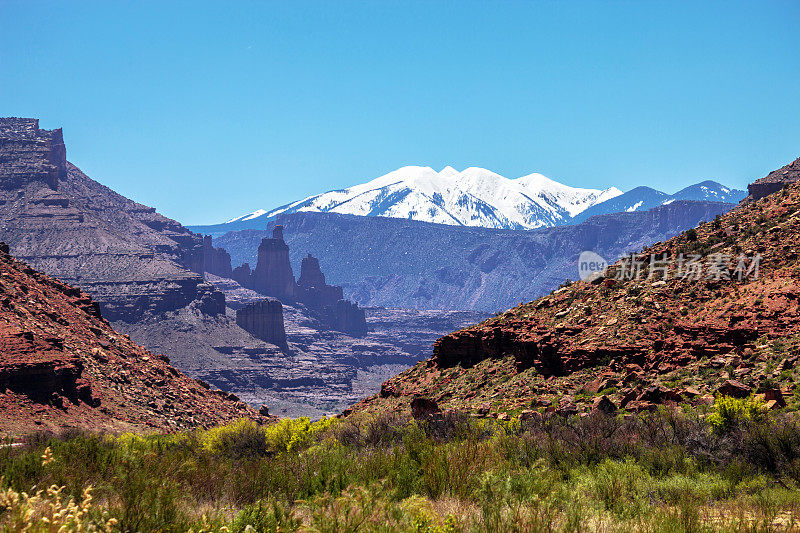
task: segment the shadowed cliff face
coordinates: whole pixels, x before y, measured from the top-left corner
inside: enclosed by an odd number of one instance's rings
[[[257,265],[252,274],[252,280],[250,284],[254,290],[268,296],[272,296],[281,299],[293,299],[295,295],[295,278],[289,260],[289,247],[284,241],[281,227],[275,227],[271,238],[264,238],[258,247]]]
[[[322,287],[326,285],[324,273],[322,273],[318,259],[309,254],[301,260],[301,275],[298,281],[298,285],[303,288]]]
[[[171,430],[213,425],[243,417],[261,418],[238,399],[185,376],[169,365],[165,357],[148,352],[111,328],[100,315],[98,306],[86,293],[40,273],[9,255],[7,246],[0,244],[0,406],[0,430],[14,434],[27,433],[42,429],[56,430],[73,427],[91,430],[121,431],[135,429]]]
[[[246,305],[236,311],[236,324],[256,337],[279,347],[285,351],[288,350],[284,325],[282,304],[278,299],[268,298]]]
[[[784,187],[799,180],[800,180],[800,157],[791,163],[770,173],[765,177],[757,180],[748,186],[748,191],[749,195],[746,201],[752,201],[760,199],[779,190]]]
[[[195,302],[203,312],[214,315],[224,312],[224,297],[198,275],[208,267],[223,272],[230,272],[229,258],[215,250],[198,235],[194,234],[176,222],[160,215],[153,209],[124,198],[89,178],[67,160],[61,130],[40,130],[36,119],[0,119],[0,238],[6,241],[15,255],[49,274],[81,287],[96,297],[107,319],[133,321],[146,314],[180,309]]]
[[[292,263],[298,266],[309,251],[320,260],[328,281],[343,287],[345,297],[363,306],[379,306],[424,309],[470,309],[494,312],[547,293],[567,279],[577,279],[577,258],[583,250],[595,251],[609,260],[657,241],[664,240],[704,220],[710,220],[732,208],[733,204],[677,201],[650,211],[597,216],[578,225],[531,231],[498,230],[449,226],[386,218],[314,213],[298,213],[279,217],[278,223],[283,224]],[[249,230],[230,233],[214,240],[231,254],[234,264],[253,260],[255,252],[265,232]]]

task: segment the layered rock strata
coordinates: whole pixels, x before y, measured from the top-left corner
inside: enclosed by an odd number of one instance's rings
[[[194,302],[211,314],[224,312],[224,304],[220,305],[222,294],[204,283],[201,274],[207,266],[225,274],[226,253],[208,249],[211,243],[150,208],[123,197],[89,178],[67,160],[61,130],[43,130],[36,119],[0,118],[0,238],[6,241],[15,255],[41,270],[86,290],[95,297],[109,320],[137,321],[145,314],[177,310]]]
[[[244,287],[253,289],[261,294],[274,297],[288,303],[300,303],[309,309],[325,324],[330,328],[353,335],[362,336],[366,334],[367,328],[364,312],[357,304],[343,299],[343,287],[327,285],[318,260],[310,254],[301,261],[301,277],[296,283],[289,257],[289,248],[284,239],[282,226],[278,225],[273,228],[272,238],[263,238],[258,248],[258,260],[256,268],[250,273],[250,265],[246,263],[235,269],[232,274],[234,280]]]
[[[284,325],[282,304],[278,299],[266,298],[244,306],[236,311],[236,323],[242,328],[258,338],[280,347],[284,350],[288,350]]]
[[[170,430],[206,427],[242,417],[265,420],[231,394],[212,390],[206,385],[187,377],[168,364],[168,358],[147,351],[115,331],[100,315],[98,305],[86,293],[40,273],[9,255],[7,246],[0,245],[0,409],[0,430],[6,433],[19,434],[45,429],[54,430],[69,428],[116,431],[149,429]]]

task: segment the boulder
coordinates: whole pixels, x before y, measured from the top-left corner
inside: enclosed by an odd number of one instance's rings
[[[532,410],[523,410],[520,414],[520,420],[523,421],[541,419],[542,415],[540,412]]]
[[[625,407],[628,410],[634,412],[654,411],[658,408],[656,404],[648,401],[635,400],[628,403]]]
[[[690,399],[696,397],[700,395],[700,391],[694,387],[686,387],[677,392],[679,395]]]
[[[607,415],[611,415],[617,412],[617,407],[606,395],[594,399],[591,410],[592,413],[602,413]]]
[[[640,393],[635,389],[630,389],[626,391],[622,391],[622,397],[620,403],[620,407],[625,408],[627,404],[633,401],[638,397]]]
[[[727,396],[738,398],[743,398],[748,396],[752,392],[752,388],[736,380],[728,379],[717,389],[717,393]]]
[[[411,406],[412,416],[415,419],[422,419],[440,411],[439,407],[436,401],[432,399],[420,397],[412,399],[410,406]]]

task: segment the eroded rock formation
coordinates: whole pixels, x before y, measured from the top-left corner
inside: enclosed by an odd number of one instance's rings
[[[0,158],[4,163],[0,168],[0,188],[7,189],[22,188],[33,182],[41,182],[53,190],[57,189],[59,180],[66,178],[67,171],[66,162],[66,153],[61,129],[51,130],[40,130],[38,119],[20,118],[0,118]]]
[[[258,264],[251,274],[249,264],[245,263],[233,271],[234,280],[244,287],[252,289],[262,294],[278,298],[286,302],[300,302],[315,313],[320,320],[330,328],[358,336],[365,336],[367,329],[365,315],[358,305],[344,299],[342,287],[327,285],[318,260],[310,254],[302,260],[300,279],[296,284],[289,259],[289,248],[283,237],[283,226],[277,225],[273,230],[272,238],[264,238],[258,249]]]
[[[215,248],[212,243],[212,238],[209,234],[203,237],[203,269],[201,273],[210,273],[221,277],[230,278],[232,277],[231,259],[229,254],[222,248]]]
[[[14,434],[27,433],[42,429],[54,431],[72,427],[94,430],[116,431],[153,429],[170,430],[209,426],[243,417],[264,420],[258,414],[227,392],[209,390],[208,386],[184,375],[169,365],[166,357],[148,352],[111,328],[107,321],[100,317],[97,305],[86,293],[40,273],[9,255],[7,246],[0,244],[0,395],[0,430]]]
[[[324,306],[321,310],[326,323],[330,324],[333,329],[345,332],[355,336],[362,336],[367,334],[367,327],[364,310],[360,308],[356,303],[343,299],[339,299],[334,304]]]
[[[14,254],[38,269],[84,289],[97,300],[109,320],[137,321],[145,314],[177,310],[195,302],[197,308],[209,313],[224,312],[224,295],[203,282],[201,274],[208,268],[228,274],[230,267],[227,253],[213,248],[210,242],[150,208],[123,197],[89,178],[67,160],[61,130],[43,130],[36,119],[0,118],[0,238],[6,241]]]
[[[279,347],[284,350],[288,350],[283,315],[283,306],[279,300],[272,298],[267,298],[262,300],[249,304],[236,311],[236,321],[239,326],[256,337]]]
[[[295,281],[289,258],[289,248],[283,239],[282,226],[275,226],[272,237],[263,239],[258,249],[258,259],[256,268],[252,273],[252,288],[262,294],[281,299],[293,299],[295,295]]]
[[[252,274],[251,269],[249,263],[245,263],[232,270],[232,279],[240,285],[245,288],[252,289]]]
[[[314,257],[309,253],[306,257],[302,259],[301,266],[301,275],[298,281],[298,285],[302,288],[322,287],[326,285],[324,273],[322,273],[318,259]]]

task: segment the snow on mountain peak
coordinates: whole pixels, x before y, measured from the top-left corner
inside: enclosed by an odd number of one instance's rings
[[[443,177],[451,177],[459,174],[459,172],[451,166],[447,165],[449,166],[444,167],[438,174]]]
[[[250,220],[257,217],[269,218],[278,214],[302,211],[332,212],[345,214],[402,218],[445,224],[513,229],[531,229],[561,224],[593,205],[623,193],[614,187],[604,190],[569,187],[537,173],[510,179],[482,167],[469,167],[460,172],[449,165],[438,172],[428,166],[405,166],[370,181],[341,190],[332,191],[305,199],[270,211],[259,210],[231,221]]]

